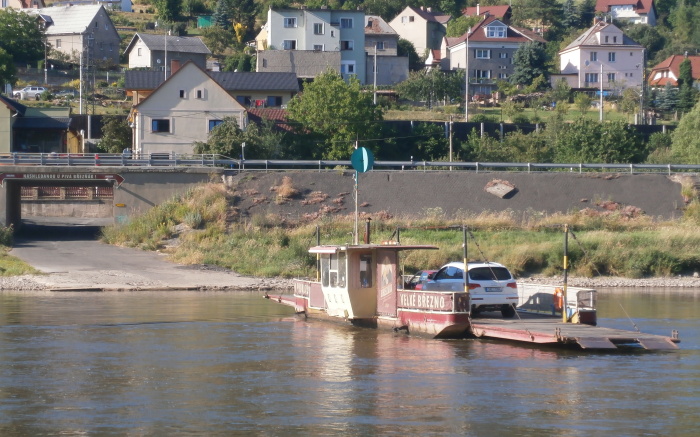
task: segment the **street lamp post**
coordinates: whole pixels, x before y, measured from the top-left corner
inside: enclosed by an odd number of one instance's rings
[[[468,122],[468,115],[469,93],[469,39],[471,32],[471,26],[467,31],[466,43],[465,58],[465,122]]]
[[[241,143],[242,151],[241,157],[242,169],[246,168],[245,167],[245,157],[244,153],[245,149],[245,142],[243,142]]]

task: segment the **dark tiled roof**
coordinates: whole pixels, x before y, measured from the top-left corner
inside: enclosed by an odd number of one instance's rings
[[[167,40],[167,50],[174,52],[192,53],[211,54],[211,52],[201,39],[196,37],[170,36],[165,36],[162,34],[157,34],[137,33],[134,37],[139,37],[150,50],[164,50],[166,38]]]
[[[164,73],[157,71],[133,70],[127,70],[125,73],[125,88],[129,90],[152,90],[158,87],[164,81]]]
[[[228,91],[235,90],[253,90],[280,91],[299,92],[299,87],[296,73],[261,72],[207,72],[218,84]],[[125,75],[125,88],[128,90],[154,90],[164,81],[164,72],[152,71],[128,70]]]
[[[262,90],[299,91],[299,84],[295,73],[269,72],[210,72],[211,77],[226,90]]]
[[[0,95],[0,102],[1,102],[7,107],[22,115],[24,114],[26,110],[26,106],[10,98]]]
[[[12,128],[27,129],[58,129],[63,130],[68,129],[70,122],[70,117],[58,117],[54,118],[50,117],[18,117]]]
[[[262,120],[268,120],[274,123],[276,129],[280,131],[293,132],[294,130],[293,126],[289,124],[286,110],[273,108],[254,108],[248,110],[249,121],[254,122],[258,124],[262,122]]]

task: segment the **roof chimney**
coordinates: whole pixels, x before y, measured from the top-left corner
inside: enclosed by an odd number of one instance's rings
[[[171,69],[171,75],[178,71],[180,68],[181,67],[180,60],[174,59],[172,59],[171,62],[171,66],[170,71]]]
[[[477,3],[476,8],[476,15],[480,15],[480,5],[481,4]]]

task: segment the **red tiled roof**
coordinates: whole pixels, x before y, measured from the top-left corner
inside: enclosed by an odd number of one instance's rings
[[[635,11],[639,14],[647,14],[652,9],[653,5],[653,0],[597,0],[595,10],[598,12],[609,12],[612,6],[632,5]]]
[[[260,123],[264,120],[268,120],[274,123],[276,128],[279,130],[287,132],[293,132],[294,130],[293,126],[288,121],[287,112],[285,109],[269,108],[252,108],[247,110],[250,122]]]
[[[484,28],[495,21],[500,21],[495,17],[489,16],[473,27],[468,41],[477,42],[527,42],[532,40],[540,42],[547,42],[541,36],[531,31],[510,26],[507,26],[506,38],[490,38],[480,29]]]
[[[677,86],[677,81],[670,77],[664,77],[657,79],[653,79],[655,72],[666,71],[672,72],[675,77],[679,77],[680,73],[680,65],[687,57],[683,55],[672,55],[660,63],[653,67],[650,75],[649,84],[654,85],[662,86],[669,82],[674,86]],[[694,80],[700,80],[700,56],[687,56],[691,63],[692,74]]]
[[[504,18],[509,11],[511,6],[505,5],[497,5],[495,6],[479,6],[479,12],[477,15],[477,7],[467,7],[462,11],[464,16],[469,16],[482,15],[486,13],[497,18]]]

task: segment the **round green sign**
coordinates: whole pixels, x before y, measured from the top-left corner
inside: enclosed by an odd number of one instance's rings
[[[351,162],[354,169],[359,172],[365,172],[371,170],[374,162],[374,158],[372,152],[366,148],[362,147],[357,149],[352,153],[351,158]]]

